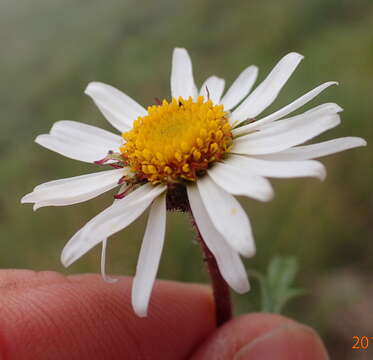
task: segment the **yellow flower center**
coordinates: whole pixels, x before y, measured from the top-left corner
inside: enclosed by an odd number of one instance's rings
[[[228,121],[222,105],[214,105],[211,100],[205,101],[201,95],[195,102],[190,98],[186,100],[180,97],[177,101],[174,97],[170,103],[164,100],[161,105],[148,106],[148,115],[135,119],[132,130],[122,134],[123,139],[127,142],[120,148],[121,155],[124,161],[140,178],[153,183],[166,183],[179,182],[183,180],[195,181],[199,175],[203,175],[206,170],[212,163],[221,159],[225,153],[229,152],[232,142],[231,126]]]

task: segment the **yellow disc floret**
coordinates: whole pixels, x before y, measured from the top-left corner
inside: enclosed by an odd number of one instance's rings
[[[231,126],[228,121],[222,105],[214,105],[211,100],[205,101],[201,95],[195,102],[190,98],[186,100],[180,97],[177,101],[174,97],[170,103],[163,99],[162,105],[155,105],[148,107],[148,115],[135,119],[132,130],[122,134],[122,136],[126,142],[120,149],[123,160],[140,178],[153,183],[167,183],[178,182],[183,179],[191,181],[196,181],[197,177],[203,174],[210,164],[221,159],[230,149],[232,142]]]

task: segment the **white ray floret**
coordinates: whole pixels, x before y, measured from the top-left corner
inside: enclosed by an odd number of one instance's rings
[[[154,187],[149,184],[140,187],[132,192],[126,197],[120,201],[116,202],[105,210],[92,219],[71,238],[62,251],[61,260],[64,265],[68,266],[74,262],[99,243],[104,239],[107,238],[126,227],[138,218],[148,207],[155,198],[166,190],[165,186],[161,185]]]
[[[106,252],[108,239],[106,238],[102,241],[101,260],[101,274],[104,281],[110,283],[114,283],[118,281],[118,279],[114,278],[111,277],[106,274]]]
[[[146,115],[147,111],[140,105],[130,97],[119,90],[107,84],[96,82],[92,82],[86,87],[85,93],[90,96],[106,118],[111,124],[120,131],[126,131],[132,128],[133,120],[140,116]]]
[[[232,166],[231,161],[217,163],[212,169],[208,170],[208,174],[214,182],[227,192],[233,195],[242,195],[261,201],[268,201],[272,199],[274,194],[272,187],[269,181],[261,175],[254,172],[249,169],[242,168],[238,166]]]
[[[36,137],[35,142],[44,147],[55,152],[72,159],[91,163],[102,158],[107,155],[108,151],[116,149],[124,142],[119,135],[111,133],[110,132],[93,126],[73,121],[64,121],[59,121],[54,124],[49,134],[43,134]]]
[[[245,69],[238,77],[231,86],[223,97],[220,102],[226,110],[230,110],[240,103],[251,90],[256,80],[258,73],[258,68],[252,65]]]
[[[269,115],[250,124],[239,127],[233,130],[233,132],[236,136],[247,133],[261,126],[272,122],[282,118],[291,113],[295,111],[310,101],[330,86],[339,84],[336,82],[327,82],[310,91],[304,95],[294,101],[288,105]]]
[[[273,127],[244,136],[238,138],[233,147],[232,152],[242,154],[252,155],[273,153],[287,149],[305,142],[340,124],[340,117],[337,115],[324,115],[326,116],[317,117],[312,122],[312,116],[308,116],[295,119],[287,119],[273,125]]]
[[[296,160],[305,160],[317,158],[333,154],[357,147],[366,146],[367,142],[363,139],[358,137],[344,137],[340,138],[309,145],[298,146],[287,149],[280,152],[263,155],[258,155],[257,158],[268,160],[292,161]]]
[[[237,200],[231,195],[217,185],[208,177],[206,176],[197,181],[197,185],[202,201],[211,220],[217,230],[232,247],[234,250],[247,257],[253,256],[255,253],[255,247],[250,222],[244,210]],[[219,206],[216,204],[224,204],[223,206]]]
[[[98,196],[105,192],[110,190],[118,186],[118,181],[123,177],[124,171],[123,169],[116,169],[83,175],[75,177],[51,181],[35,187],[32,193],[25,195],[21,200],[22,203],[34,203],[34,210],[46,206],[61,206],[70,205],[86,201]]]
[[[182,97],[186,99],[190,96],[194,99],[197,95],[197,88],[194,82],[193,72],[192,67],[192,63],[190,57],[188,53],[185,49],[181,48],[176,48],[173,53],[172,61],[171,80],[171,93],[172,97],[177,98]]]
[[[134,311],[141,317],[146,316],[151,293],[158,269],[164,241],[166,224],[166,198],[163,193],[159,198],[155,199],[151,207],[147,225],[140,252],[135,276],[133,281],[132,298],[132,302],[134,305]]]
[[[220,103],[220,101],[222,94],[224,90],[225,82],[224,80],[215,76],[211,76],[213,77],[210,77],[202,84],[201,89],[199,94],[205,98],[208,99],[208,98],[212,100],[212,102],[216,104]]]
[[[246,272],[242,262],[238,254],[232,248],[219,232],[211,221],[210,217],[206,210],[196,185],[191,185],[187,187],[188,195],[192,211],[194,217],[200,232],[207,246],[215,257],[223,277],[234,290],[239,293],[246,293],[249,289],[249,284]]]
[[[260,159],[253,157],[236,155],[232,155],[227,162],[228,165],[232,167],[251,174],[273,178],[287,178],[310,177],[318,178],[320,180],[324,180],[326,176],[326,170],[321,162],[313,160],[287,161],[273,161],[265,159]]]
[[[232,114],[232,119],[234,119],[238,124],[248,118],[254,118],[269,106],[276,98],[280,91],[303,58],[302,55],[295,53],[290,53],[281,59],[266,78],[243,102]]]

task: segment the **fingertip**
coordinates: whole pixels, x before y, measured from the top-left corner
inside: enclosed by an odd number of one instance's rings
[[[275,356],[277,360],[289,360],[293,359],[312,360],[328,360],[329,357],[321,340],[314,330],[309,327],[295,323],[293,324],[286,324],[267,333],[241,348],[233,358],[235,360],[272,360]]]
[[[0,288],[2,292],[0,307],[4,310],[0,319],[0,333],[4,335],[0,340],[0,353],[5,348],[8,358],[29,359],[50,359],[58,351],[59,359],[70,359],[72,352],[78,359],[115,358],[161,358],[166,352],[170,359],[186,358],[215,328],[214,309],[211,294],[204,286],[166,281],[157,281],[153,290],[147,317],[139,318],[134,314],[131,303],[132,278],[121,277],[117,283],[109,284],[103,281],[98,275],[90,274],[66,277],[60,274],[51,272],[15,271],[0,271]]]
[[[328,356],[320,338],[312,329],[280,315],[261,313],[251,313],[233,319],[220,328],[206,340],[196,352],[192,358],[194,360],[205,360],[213,358],[243,360],[247,359],[254,360],[258,359],[263,360],[269,359],[284,360],[298,359],[307,360],[327,360]]]

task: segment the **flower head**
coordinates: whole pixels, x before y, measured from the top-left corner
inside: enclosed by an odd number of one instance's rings
[[[268,178],[314,177],[324,179],[326,172],[323,165],[313,159],[355,147],[367,145],[363,139],[354,137],[341,138],[310,145],[300,145],[340,123],[339,113],[343,110],[334,103],[322,104],[299,115],[287,117],[336,82],[327,82],[306,93],[286,106],[263,118],[257,118],[275,99],[303,57],[296,53],[290,53],[281,59],[266,78],[250,93],[259,71],[254,65],[245,69],[222,97],[225,81],[215,76],[207,78],[198,93],[194,82],[191,61],[185,49],[177,48],[173,54],[171,81],[171,98],[145,108],[117,89],[101,83],[90,83],[86,91],[110,123],[119,131],[117,135],[95,127],[71,121],[61,121],[54,124],[49,134],[38,135],[36,143],[70,158],[92,163],[109,165],[115,169],[48,182],[36,187],[33,192],[23,197],[21,201],[34,203],[34,208],[68,205],[88,200],[116,187],[120,187],[112,205],[92,219],[75,234],[65,246],[60,259],[67,267],[100,242],[103,246],[102,272],[105,278],[105,250],[107,238],[129,225],[150,206],[150,213],[139,257],[132,295],[133,308],[139,316],[146,316],[151,291],[156,275],[164,241],[167,208],[190,207],[200,232],[209,250],[214,254],[222,276],[235,291],[243,293],[249,290],[249,283],[240,255],[248,257],[254,255],[255,247],[250,222],[244,210],[233,195],[242,195],[262,201],[270,201],[274,194]]]
[[[154,184],[161,183],[166,184],[185,180],[196,181],[199,176],[203,175],[213,162],[221,160],[229,150],[232,144],[232,134],[230,125],[222,105],[214,105],[211,100],[205,101],[204,96],[199,96],[195,102],[190,96],[187,100],[180,97],[176,101],[174,97],[170,103],[163,99],[162,104],[148,107],[148,114],[135,120],[133,125],[133,129],[123,134],[124,143],[120,150],[124,162],[140,177]]]

